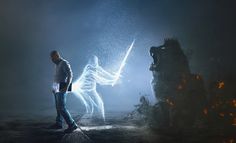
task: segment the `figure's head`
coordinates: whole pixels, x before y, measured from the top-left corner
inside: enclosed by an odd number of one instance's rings
[[[58,51],[54,50],[52,52],[51,50],[50,56],[53,63],[58,64],[58,63],[60,60],[60,55]]]
[[[94,54],[90,60],[89,59],[89,64],[95,67],[97,67],[99,65],[98,62],[98,57],[95,55]]]

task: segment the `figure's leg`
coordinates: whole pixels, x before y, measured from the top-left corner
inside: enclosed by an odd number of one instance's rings
[[[86,92],[84,94],[83,92],[83,97],[82,97],[84,101],[83,101],[85,105],[86,109],[86,113],[82,116],[82,118],[87,119],[91,118],[93,113],[94,108],[93,110],[93,104],[91,102],[90,98],[90,94]]]
[[[76,126],[77,126],[73,119],[72,118],[69,112],[66,108],[66,95],[68,95],[64,92],[59,92],[58,95],[58,107],[59,105],[58,109],[60,110],[58,110],[61,115],[62,115],[69,127]]]
[[[84,102],[86,110],[86,114],[92,113],[91,112],[91,107],[88,102],[84,100],[83,102]]]
[[[88,92],[85,92],[84,95],[87,102],[86,101],[87,105],[87,115],[91,116],[92,112],[93,114],[93,109],[92,105],[90,101],[90,96]]]
[[[58,99],[59,101],[58,94],[56,93],[54,94],[55,100],[56,111],[57,113],[56,120],[56,124],[60,126],[62,126],[63,119],[61,113],[60,115],[59,107],[59,103]]]
[[[79,95],[75,97],[79,98],[80,98],[80,99],[83,103],[85,106],[86,110],[86,114],[89,114],[91,112],[91,108],[88,102],[88,95],[83,91],[82,90],[80,94],[77,94]]]
[[[89,101],[91,109],[90,115],[92,116],[94,112],[94,108],[95,104],[92,98],[90,97],[91,95],[89,97]]]
[[[97,108],[98,112],[102,115],[102,117],[104,120],[105,122],[105,117],[104,104],[102,99],[98,93],[97,92],[93,92],[94,102],[96,103],[94,103]]]
[[[104,104],[102,98],[99,95],[97,97],[98,98],[98,103],[100,107],[100,111],[105,122],[105,111],[104,111]],[[97,93],[98,94],[98,93]]]

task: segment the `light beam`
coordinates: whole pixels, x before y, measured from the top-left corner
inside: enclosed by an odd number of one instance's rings
[[[122,61],[120,66],[119,69],[115,75],[115,78],[113,83],[112,84],[113,87],[117,82],[119,79],[121,75],[121,73],[126,63],[128,57],[132,49],[135,42],[135,38],[129,47],[123,60]]]

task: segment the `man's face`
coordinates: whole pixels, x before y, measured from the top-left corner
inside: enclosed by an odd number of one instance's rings
[[[53,63],[57,64],[59,60],[60,59],[58,54],[53,54],[52,56],[51,54],[51,59]]]

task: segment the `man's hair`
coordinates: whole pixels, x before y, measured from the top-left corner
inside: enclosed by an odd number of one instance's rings
[[[50,56],[52,56],[56,54],[59,55],[59,52],[55,50],[54,50],[50,52]]]

